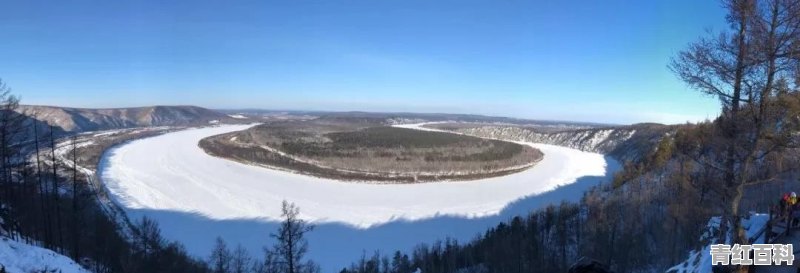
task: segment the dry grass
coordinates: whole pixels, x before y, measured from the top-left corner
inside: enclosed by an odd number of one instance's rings
[[[369,180],[403,182],[435,181],[440,180],[464,180],[501,175],[526,169],[540,160],[542,156],[541,152],[531,147],[508,142],[446,133],[423,131],[385,126],[371,121],[317,121],[298,121],[257,126],[248,130],[215,136],[202,140],[200,146],[213,155],[249,163],[294,171],[317,176],[347,180]]]

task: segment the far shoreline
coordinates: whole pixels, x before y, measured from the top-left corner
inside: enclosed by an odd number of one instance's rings
[[[207,137],[198,142],[198,147],[206,153],[211,156],[247,165],[313,177],[352,183],[383,184],[406,184],[470,182],[489,178],[505,176],[527,170],[536,166],[543,159],[544,155],[540,150],[528,143],[521,143],[513,141],[470,136],[466,137],[484,140],[497,141],[522,146],[527,153],[533,153],[530,160],[523,163],[490,170],[476,170],[440,172],[410,171],[403,172],[393,171],[370,171],[339,168],[332,166],[327,166],[316,161],[296,157],[274,148],[264,145],[244,145],[240,143],[229,143],[236,141],[238,133],[242,133],[249,129]],[[418,124],[390,125],[385,127],[415,130],[422,132],[432,132],[464,136],[456,133],[421,127],[434,121]],[[274,157],[280,157],[280,164],[272,164],[244,158],[238,155],[250,153],[269,153]],[[220,139],[226,140],[226,145],[220,145]]]

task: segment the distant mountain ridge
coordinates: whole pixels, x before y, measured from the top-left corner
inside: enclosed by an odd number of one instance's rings
[[[608,127],[601,124],[577,122],[547,121],[465,114],[387,112],[359,112],[283,111],[261,110],[219,110],[187,105],[167,106],[152,106],[121,108],[83,108],[37,105],[20,105],[17,111],[31,118],[32,122],[42,127],[53,125],[57,134],[67,134],[91,131],[154,126],[198,126],[219,123],[269,122],[293,117],[314,118],[331,121],[344,120],[351,121],[355,119],[388,125],[395,124],[450,121],[493,124],[497,125],[502,124],[514,126],[534,126],[540,129],[545,128],[549,130],[574,129],[586,129]],[[472,132],[480,135],[487,132]]]
[[[29,105],[20,105],[17,111],[39,121],[56,127],[63,132],[68,133],[124,128],[154,126],[183,126],[204,125],[216,122],[235,123],[240,121],[220,112],[196,106],[154,106],[123,108],[108,108],[100,109]]]
[[[394,112],[343,111],[321,111],[287,110],[249,109],[218,109],[218,111],[228,114],[243,114],[247,116],[256,117],[267,115],[281,114],[299,116],[310,116],[333,120],[338,119],[348,119],[359,118],[365,120],[379,120],[386,123],[387,125],[429,122],[439,122],[450,121],[484,123],[499,123],[521,125],[567,125],[571,127],[577,127],[588,128],[614,126],[614,124],[572,121],[547,120],[543,120],[474,114],[434,113]]]

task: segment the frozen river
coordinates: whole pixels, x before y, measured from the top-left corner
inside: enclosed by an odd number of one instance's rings
[[[118,204],[123,206],[133,219],[145,214],[157,220],[166,238],[182,242],[189,252],[200,257],[207,257],[215,237],[221,236],[232,246],[242,244],[255,255],[261,256],[261,246],[269,243],[269,233],[274,231],[280,215],[280,203],[284,200],[296,203],[301,208],[301,217],[315,223],[317,227],[309,236],[310,249],[309,256],[322,265],[323,272],[337,271],[360,257],[365,250],[368,256],[374,251],[410,250],[415,244],[450,237],[464,242],[487,228],[516,215],[525,215],[529,210],[566,200],[577,200],[585,189],[607,180],[619,167],[616,162],[601,155],[552,145],[530,144],[544,152],[544,158],[533,168],[505,176],[471,181],[410,184],[378,184],[345,182],[308,176],[243,164],[207,155],[196,143],[204,137],[246,129],[249,125],[225,125],[217,127],[191,129],[134,141],[107,151],[100,165],[100,176]]]

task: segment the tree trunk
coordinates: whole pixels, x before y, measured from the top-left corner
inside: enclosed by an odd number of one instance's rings
[[[77,138],[73,135],[71,145],[72,169],[72,181],[73,185],[72,190],[72,213],[73,217],[72,232],[72,255],[75,260],[80,260],[80,246],[78,238],[80,234],[79,233],[79,228],[83,222],[82,219],[81,213],[79,213],[79,207],[78,200],[79,196],[78,191],[79,187],[78,186],[77,163]]]
[[[52,162],[52,171],[53,179],[52,183],[53,189],[53,195],[55,206],[56,222],[56,226],[58,238],[58,248],[57,246],[58,253],[64,247],[63,238],[63,230],[61,218],[61,203],[60,205],[59,179],[57,173],[57,159],[55,153],[55,145],[56,147],[53,131],[54,127],[50,125],[51,156]]]
[[[43,180],[42,173],[40,154],[39,141],[38,126],[34,124],[34,143],[36,156],[37,176],[41,203],[42,217],[43,240],[44,246],[50,246],[50,233],[51,235],[50,228],[49,213],[47,209],[46,199],[46,187]]]

